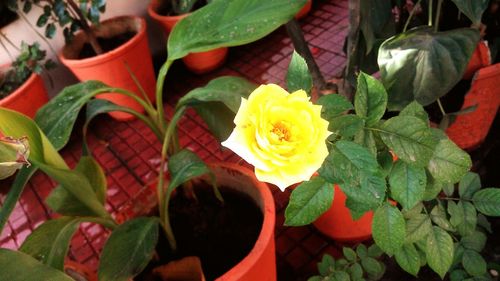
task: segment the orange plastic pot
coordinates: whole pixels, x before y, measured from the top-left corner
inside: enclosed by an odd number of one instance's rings
[[[345,206],[346,196],[339,187],[338,185],[334,185],[334,199],[331,208],[321,216],[313,223],[316,228],[325,235],[337,241],[350,242],[359,242],[370,239],[372,234],[372,229],[373,211],[368,212],[359,219],[358,220],[354,220],[351,215],[349,209]]]
[[[212,50],[206,52],[192,53],[183,58],[183,61],[187,68],[193,72],[199,74],[207,73],[212,71],[218,68],[224,64],[228,52],[228,48],[225,47]],[[162,26],[166,34],[170,33],[173,28],[174,28],[175,24],[183,18],[190,14],[186,14],[175,16],[162,16],[156,12],[159,6],[159,1],[153,0],[148,7],[148,12],[151,17]]]
[[[301,19],[305,17],[310,11],[312,7],[312,0],[308,0],[301,10],[296,14],[295,18],[297,19]]]
[[[220,281],[253,281],[257,280],[266,281],[277,281],[276,270],[275,243],[274,237],[275,221],[275,209],[274,200],[268,186],[264,183],[257,180],[254,173],[249,169],[239,165],[231,163],[217,163],[209,165],[216,178],[218,186],[223,186],[245,194],[254,200],[263,213],[263,222],[261,231],[255,244],[250,253],[231,269],[215,280]],[[117,219],[120,222],[134,218],[134,217],[147,215],[151,213],[156,196],[155,192],[156,184],[152,184],[141,191],[140,198],[136,198],[136,202],[131,202],[124,207],[118,214]],[[207,182],[211,179],[206,178]]]
[[[471,58],[464,74],[463,79],[468,80],[472,78],[476,71],[483,67],[485,67],[491,65],[491,58],[490,51],[488,45],[486,41],[480,41],[477,46]]]
[[[462,109],[476,105],[478,107],[472,112],[457,116],[456,120],[451,125],[446,131],[447,135],[461,148],[467,150],[471,150],[479,146],[485,139],[494,120],[500,104],[500,87],[497,86],[500,82],[500,64],[490,65],[477,71],[473,79],[470,91],[466,95]]]
[[[0,107],[8,108],[22,113],[32,118],[34,117],[38,109],[44,105],[48,102],[48,96],[42,78],[37,74],[33,73],[25,82],[25,83],[8,96],[0,100]]]
[[[87,40],[86,34],[82,32],[77,33],[71,44],[65,46],[59,56],[61,62],[69,68],[80,81],[94,80],[98,80],[112,87],[125,89],[142,97],[140,89],[134,82],[127,68],[127,65],[133,74],[137,77],[138,81],[150,99],[155,102],[155,87],[156,81],[146,33],[146,23],[144,19],[132,16],[124,16],[107,20],[101,23],[95,30],[96,36],[108,38],[128,31],[136,33],[133,37],[121,46],[115,49],[100,55],[84,59],[78,59],[79,54]],[[105,93],[97,96],[97,98],[105,99],[119,105],[127,107],[140,112],[144,112],[143,107],[132,98],[116,93]],[[123,121],[133,119],[132,115],[120,112],[113,112],[109,114],[114,118]]]

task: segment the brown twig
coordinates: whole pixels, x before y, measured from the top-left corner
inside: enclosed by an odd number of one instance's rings
[[[67,2],[71,8],[78,16],[78,20],[82,29],[87,35],[89,42],[93,49],[96,54],[99,55],[103,53],[103,51],[99,43],[98,42],[93,30],[92,29],[88,24],[86,19],[84,15],[82,13],[78,6],[74,1],[75,0],[67,0]]]

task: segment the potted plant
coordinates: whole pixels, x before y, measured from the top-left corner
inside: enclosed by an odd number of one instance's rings
[[[244,33],[217,43],[210,40],[211,36],[183,37],[186,29],[205,30],[204,20],[207,14],[220,13],[226,15],[247,1],[235,0],[228,5],[223,1],[215,1],[192,14],[189,27],[181,21],[174,29],[169,39],[169,57],[160,71],[157,93],[158,106],[154,108],[146,101],[123,90],[112,88],[98,81],[89,81],[66,88],[38,113],[35,119],[39,127],[20,114],[1,108],[0,132],[11,137],[27,136],[31,147],[30,155],[31,167],[19,171],[0,214],[0,222],[4,221],[20,193],[25,182],[36,168],[40,168],[61,184],[48,197],[47,204],[56,212],[64,216],[42,224],[27,238],[21,249],[25,254],[4,250],[0,252],[2,268],[10,268],[5,274],[15,280],[18,267],[10,266],[4,267],[8,262],[28,259],[34,269],[45,268],[49,265],[60,270],[72,236],[79,224],[85,221],[100,223],[112,231],[101,256],[98,275],[100,280],[128,280],[145,270],[143,274],[154,273],[153,267],[160,273],[165,269],[161,263],[182,254],[181,249],[191,243],[183,240],[183,235],[175,235],[187,220],[182,220],[182,202],[187,200],[191,206],[197,205],[194,193],[200,202],[208,196],[215,209],[234,206],[234,214],[240,214],[238,207],[245,206],[244,213],[252,206],[258,215],[248,226],[254,229],[254,241],[250,241],[232,262],[216,269],[204,269],[214,277],[220,276],[221,280],[255,280],[256,276],[275,281],[274,224],[274,213],[273,202],[269,190],[255,179],[253,173],[226,165],[205,165],[195,154],[176,145],[175,136],[176,125],[188,106],[204,112],[210,126],[217,137],[225,137],[231,126],[232,120],[225,118],[214,119],[210,116],[234,115],[242,96],[247,96],[256,86],[238,77],[222,77],[213,81],[203,88],[194,90],[180,100],[170,121],[166,120],[162,102],[163,82],[171,64],[192,51],[202,51],[222,46],[236,46],[260,39],[291,19],[306,1],[297,1],[291,5],[287,0],[273,1],[257,1],[248,6],[248,10],[235,12],[221,26],[212,26],[214,32],[227,33],[227,26],[242,26],[247,24],[246,11],[272,23],[260,28],[258,33]],[[91,119],[101,113],[120,110],[132,114],[145,122],[153,131],[162,143],[162,168],[168,166],[168,175],[160,168],[157,186],[158,205],[156,213],[145,217],[135,218],[117,226],[113,218],[104,210],[106,184],[102,171],[90,156],[88,148],[84,146],[84,155],[75,169],[71,172],[56,152],[67,143],[72,128],[80,110],[85,104],[87,108],[87,121],[84,125],[84,137]],[[144,105],[147,116],[104,100],[90,100],[97,95],[112,90],[131,97]],[[61,237],[49,245],[40,241],[50,241],[56,232]],[[237,204],[231,199],[235,189],[247,195],[236,195]],[[201,188],[192,185],[192,178],[198,178],[197,183],[201,182]],[[234,220],[245,225],[241,217],[232,215]],[[279,13],[265,12],[280,6]],[[66,119],[59,118],[64,110]],[[236,249],[242,246],[230,244]],[[225,253],[233,253],[231,248]],[[36,262],[32,256],[41,260]],[[223,231],[227,227],[218,227]]]
[[[4,107],[16,110],[25,114],[32,118],[34,117],[37,110],[48,102],[48,96],[43,81],[40,76],[44,68],[49,69],[53,67],[54,63],[50,60],[45,60],[46,52],[40,49],[39,43],[35,43],[31,45],[22,42],[20,52],[16,59],[9,66],[0,66],[0,107]],[[4,47],[3,42],[10,42],[5,36],[0,33],[0,41]]]
[[[178,22],[182,19],[190,15],[191,12],[202,6],[207,4],[209,1],[202,0],[198,1],[160,0],[152,0],[148,7],[148,14],[163,28],[164,32],[168,35],[176,24]],[[228,51],[228,47],[221,47],[209,51],[192,53],[184,57],[183,60],[188,69],[195,73],[199,74],[208,73],[220,67],[225,61]]]
[[[46,1],[43,5],[43,12],[37,20],[37,26],[45,29],[45,36],[52,39],[56,33],[58,25],[62,29],[66,43],[59,55],[61,62],[68,67],[77,78],[82,81],[98,79],[114,87],[125,89],[137,95],[147,95],[150,100],[154,101],[155,76],[146,35],[146,23],[144,19],[132,16],[121,16],[100,22],[100,16],[105,10],[107,1],[87,1],[79,2],[72,0]],[[98,97],[110,100],[117,104],[131,108],[138,111],[144,111],[143,107],[131,98],[110,92],[102,94]],[[119,120],[126,120],[133,117],[129,114],[118,112],[111,112],[111,116]],[[38,5],[38,1],[29,0],[25,1],[34,5]]]

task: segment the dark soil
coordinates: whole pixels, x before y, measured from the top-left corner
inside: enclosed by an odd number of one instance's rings
[[[172,199],[170,203],[170,216],[173,230],[179,247],[176,253],[172,253],[162,231],[160,233],[160,240],[157,247],[157,252],[160,257],[159,261],[152,261],[141,275],[134,280],[158,280],[150,272],[154,267],[189,256],[196,256],[200,258],[206,280],[213,280],[229,270],[246,256],[254,246],[262,227],[263,217],[262,212],[250,198],[243,194],[228,190],[223,187],[220,188],[224,199],[224,204],[217,200],[211,187],[206,184],[196,184],[195,191],[198,202],[187,198],[182,192],[178,192]]]
[[[461,80],[451,91],[444,96],[440,98],[441,103],[446,113],[452,113],[460,111],[464,102],[465,96],[469,91],[471,86],[471,80]],[[439,124],[443,117],[438,105],[437,102],[435,102],[425,107],[425,108],[429,115],[430,120],[435,123]]]
[[[172,11],[171,1],[167,0],[162,0],[164,1],[160,1],[160,3],[159,7],[156,12],[160,15],[165,16],[174,16],[178,15],[176,14]],[[206,5],[208,1],[204,0],[198,0],[194,5],[192,10],[190,11],[194,11]]]
[[[132,32],[128,31],[128,32],[109,38],[97,38],[98,42],[105,53],[115,49],[128,42],[131,38],[135,36],[136,32]],[[96,56],[97,55],[94,51],[91,45],[87,41],[84,45],[77,59],[84,59]]]

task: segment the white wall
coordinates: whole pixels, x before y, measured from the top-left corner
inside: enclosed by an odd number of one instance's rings
[[[76,79],[65,66],[58,62],[56,54],[64,45],[64,38],[62,34],[62,29],[58,28],[57,36],[49,41],[54,51],[53,53],[47,44],[33,29],[37,29],[39,33],[43,35],[44,29],[36,27],[36,21],[41,13],[41,9],[37,7],[33,7],[32,11],[26,16],[32,24],[33,28],[24,21],[20,19],[1,29],[1,32],[17,45],[20,46],[22,40],[31,43],[36,41],[40,43],[43,49],[47,50],[47,55],[52,59],[58,63],[58,67],[48,72],[55,84],[51,87],[47,73],[43,75],[46,87],[50,96],[56,95],[60,90],[66,86],[77,82]],[[108,0],[106,11],[102,16],[102,20],[120,15],[137,15],[146,18],[148,26],[148,30],[149,44],[153,54],[161,53],[166,49],[165,44],[165,38],[160,28],[151,20],[147,14],[147,6],[150,0]],[[12,61],[9,56],[0,45],[0,65],[8,64]],[[18,53],[13,47],[9,46],[9,51],[14,57]]]

